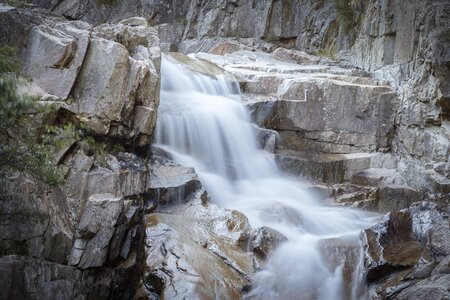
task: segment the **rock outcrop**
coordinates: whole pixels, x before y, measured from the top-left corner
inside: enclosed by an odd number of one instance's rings
[[[65,194],[60,189],[48,186],[34,179],[16,173],[9,176],[0,178],[0,209],[1,213],[0,238],[0,255],[18,255],[35,257],[58,263],[67,263],[67,259],[73,240],[73,224],[69,214],[69,210]]]
[[[365,264],[367,268],[367,279],[371,286],[373,291],[379,298],[398,299],[410,299],[414,293],[417,299],[428,299],[431,295],[435,295],[437,299],[444,299],[450,295],[448,289],[449,279],[447,275],[448,256],[450,252],[450,229],[448,211],[442,209],[430,202],[418,202],[407,209],[391,212],[372,228],[364,230],[361,236],[365,253]]]
[[[223,2],[217,1],[202,2],[174,1],[167,3],[152,1],[137,4],[132,11],[158,25],[164,50],[188,52],[210,51],[216,54],[223,54],[255,48],[270,52],[281,46],[327,56],[331,58],[372,73],[374,77],[389,82],[399,97],[394,97],[390,89],[385,95],[382,87],[368,87],[355,90],[349,83],[343,84],[328,78],[297,79],[286,85],[286,90],[294,100],[304,100],[306,88],[310,97],[321,97],[316,87],[320,84],[344,98],[341,104],[351,115],[353,107],[359,114],[354,115],[354,122],[341,122],[338,127],[346,126],[339,135],[326,131],[326,135],[315,131],[317,126],[332,122],[332,112],[339,107],[332,107],[318,115],[299,113],[302,123],[292,123],[293,126],[308,125],[300,136],[290,136],[290,141],[302,142],[312,147],[335,151],[350,152],[354,150],[342,146],[341,139],[351,139],[345,133],[358,127],[358,132],[367,134],[368,127],[372,128],[378,127],[365,122],[378,114],[377,121],[390,127],[379,133],[376,141],[352,137],[357,148],[366,145],[373,151],[378,146],[385,148],[400,158],[397,168],[412,188],[422,190],[426,199],[448,202],[449,173],[444,166],[448,163],[450,139],[448,126],[449,104],[449,87],[447,78],[449,73],[448,40],[449,21],[446,15],[450,8],[446,1],[414,1],[408,5],[379,0],[368,3],[361,1],[346,2],[332,1],[248,1]],[[104,3],[85,1],[83,5],[75,5],[71,0],[66,0],[56,5],[50,1],[36,1],[36,3],[73,18],[97,22],[102,18],[117,19],[126,15],[123,5],[119,3]],[[297,63],[317,63],[318,59],[296,51],[279,49],[274,52],[274,58]],[[283,118],[290,120],[289,114],[282,113],[314,108],[305,103],[280,101],[268,111],[277,111]],[[363,100],[368,98],[380,97],[379,103],[373,107]],[[390,131],[390,142],[386,143],[384,133]],[[278,87],[281,83],[274,79],[272,87]],[[272,104],[270,99],[265,99],[265,106]],[[315,103],[316,109],[323,103]]]
[[[21,53],[23,73],[31,78],[46,100],[50,99],[63,104],[60,109],[66,118],[78,124],[82,123],[85,129],[95,135],[104,136],[140,146],[148,145],[156,120],[156,110],[159,103],[159,78],[160,58],[159,41],[156,30],[148,27],[119,24],[94,27],[87,23],[79,21],[69,21],[59,16],[37,9],[14,9],[10,7],[1,12],[1,19],[14,24],[17,28],[11,31],[11,25],[2,27],[3,43],[22,49]],[[21,36],[15,37],[14,32],[21,31]],[[91,83],[95,80],[96,84]]]
[[[63,179],[58,188],[41,183],[41,178],[33,178],[21,173],[2,174],[0,194],[1,209],[0,248],[2,270],[9,275],[1,279],[2,290],[0,294],[1,299],[106,299],[131,299],[139,287],[143,273],[144,249],[144,228],[143,224],[144,198],[149,189],[148,182],[149,171],[145,156],[138,150],[148,148],[156,119],[156,111],[159,103],[160,65],[160,48],[156,31],[142,23],[129,21],[119,24],[107,24],[96,27],[81,21],[71,21],[50,12],[36,8],[20,9],[2,5],[0,7],[0,20],[6,24],[0,29],[2,46],[17,46],[22,62],[22,73],[29,78],[34,93],[52,112],[30,112],[31,124],[23,124],[44,129],[47,125],[58,126],[69,124],[77,131],[70,142],[54,153],[53,163],[61,172]],[[125,151],[124,147],[134,150],[141,156]]]

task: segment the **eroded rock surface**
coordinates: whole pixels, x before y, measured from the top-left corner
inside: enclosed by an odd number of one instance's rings
[[[11,254],[35,257],[58,263],[67,263],[67,258],[73,239],[73,224],[70,217],[65,194],[60,189],[49,186],[29,177],[18,173],[0,178],[0,209],[1,213],[0,232],[0,255],[11,255]]]
[[[253,272],[252,260],[251,255],[246,253],[240,244],[249,228],[246,218],[240,213],[217,208],[210,204],[206,208],[199,200],[173,214],[156,213],[146,216],[147,236],[147,256],[146,279],[163,298],[175,298],[179,295],[197,299],[207,299],[214,295],[226,298],[240,298],[241,289],[250,283],[250,276]]]
[[[450,251],[450,232],[448,212],[430,202],[419,202],[406,209],[389,213],[374,227],[364,230],[361,236],[363,241],[365,256],[365,263],[367,270],[367,279],[372,285],[372,290],[380,297],[387,297],[391,299],[410,299],[415,292],[420,299],[425,299],[425,293],[435,294],[438,300],[449,296],[448,285],[448,278],[439,274],[445,273],[445,262]]]

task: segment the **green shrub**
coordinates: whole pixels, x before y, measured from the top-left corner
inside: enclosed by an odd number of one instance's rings
[[[63,178],[62,173],[54,164],[54,153],[60,149],[66,146],[69,141],[79,138],[79,134],[73,125],[66,125],[61,127],[37,125],[36,127],[31,121],[35,113],[43,113],[36,104],[36,99],[27,95],[18,95],[17,90],[18,86],[26,81],[18,75],[19,65],[14,49],[7,47],[0,47],[0,169],[1,174],[13,171],[19,171],[24,172],[40,180],[49,184],[55,185],[61,182]]]
[[[348,32],[356,27],[358,27],[364,15],[364,8],[365,0],[333,0],[334,5],[337,11],[337,19],[339,23],[344,29],[344,30]]]

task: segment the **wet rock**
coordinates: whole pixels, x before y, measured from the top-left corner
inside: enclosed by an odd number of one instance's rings
[[[272,252],[276,249],[281,242],[288,241],[286,237],[277,231],[269,227],[261,227],[252,231],[250,237],[250,246],[254,253],[261,257],[263,259],[267,259]]]
[[[355,173],[368,168],[370,164],[370,158],[373,154],[367,153],[337,154],[318,154],[306,152],[278,151],[275,154],[276,161],[280,168],[286,172],[291,174],[317,180],[326,183],[340,183],[350,178]]]
[[[250,283],[250,276],[253,271],[251,255],[245,252],[240,245],[243,239],[247,236],[249,229],[248,221],[242,214],[218,208],[210,203],[207,207],[201,204],[201,199],[197,198],[187,205],[171,214],[160,213],[150,214],[145,217],[146,225],[146,248],[147,254],[145,284],[153,287],[160,296],[165,298],[180,297],[206,299],[213,295],[220,293],[221,297],[229,299],[241,298],[241,289]]]
[[[124,197],[143,194],[146,190],[147,180],[148,173],[147,166],[144,160],[136,155],[131,153],[126,153],[125,152],[117,154],[117,156],[120,166],[118,170],[119,174],[120,191]]]
[[[180,204],[183,199],[187,199],[189,195],[195,192],[201,185],[193,168],[187,168],[172,162],[166,158],[160,157],[154,157],[148,167],[150,171],[147,186],[151,198],[156,200],[159,205]]]
[[[213,76],[218,75],[222,75],[226,74],[224,70],[215,64],[205,60],[194,57],[195,58],[178,53],[168,53],[168,57],[178,62],[183,64],[186,68],[194,72],[200,73],[204,75]]]
[[[450,251],[450,232],[447,212],[439,209],[435,204],[428,202],[419,202],[407,209],[392,212],[385,216],[378,224],[371,228],[364,230],[361,236],[362,237],[365,254],[365,264],[367,268],[367,280],[371,282],[375,281],[392,272],[414,266],[421,258],[426,260],[439,261]]]
[[[200,58],[205,59],[217,64],[238,78],[241,83],[242,90],[246,95],[246,103],[256,124],[262,127],[279,131],[282,144],[286,149],[300,151],[318,151],[330,153],[368,152],[389,146],[395,112],[396,93],[389,87],[369,78],[361,76],[356,70],[346,69],[328,65],[303,65],[279,60],[270,55],[261,52],[239,51],[222,57],[209,54],[196,54]]]
[[[15,254],[26,255],[44,259],[54,262],[66,263],[73,237],[73,227],[65,195],[60,189],[51,187],[36,180],[19,173],[0,177],[0,209],[1,213],[0,218],[0,255]]]
[[[274,153],[276,146],[278,138],[278,134],[275,130],[264,129],[257,126],[255,126],[254,129],[256,133],[256,137],[259,143],[264,150],[271,153]]]
[[[366,209],[371,211],[375,209],[377,201],[376,194],[377,190],[373,187],[368,187],[343,183],[345,184],[337,184],[333,185],[333,193],[332,198],[334,203],[337,203],[341,205],[350,206]]]
[[[377,200],[376,211],[381,213],[385,213],[396,210],[403,209],[408,207],[415,202],[421,201],[423,198],[422,193],[408,186],[400,185],[388,185],[382,187],[378,189],[376,194]]]
[[[362,254],[360,242],[356,236],[343,236],[342,237],[336,238],[324,239],[319,241],[317,246],[326,265],[330,272],[339,272],[343,279],[343,283],[344,287],[343,292],[343,296],[345,299],[349,299],[353,297],[360,297],[363,295],[364,291],[361,284],[362,280],[358,276],[362,270]]]
[[[437,263],[433,262],[425,262],[419,261],[414,267],[405,277],[406,280],[412,280],[423,279],[427,278],[431,276],[434,268],[435,268]]]

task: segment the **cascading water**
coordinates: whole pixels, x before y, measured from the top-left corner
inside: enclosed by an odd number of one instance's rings
[[[306,190],[302,189],[300,183],[281,174],[270,154],[262,150],[258,146],[248,112],[241,103],[238,85],[223,75],[209,76],[187,70],[184,65],[164,55],[162,64],[161,97],[155,143],[170,153],[174,160],[186,166],[194,167],[212,200],[220,206],[241,211],[247,216],[252,227],[268,226],[277,230],[289,239],[271,255],[264,269],[254,275],[254,288],[246,297],[256,299],[361,299],[364,295],[360,250],[357,237],[360,230],[372,226],[375,217],[364,212],[342,208],[325,206],[316,201]],[[335,246],[337,240],[342,247]]]

